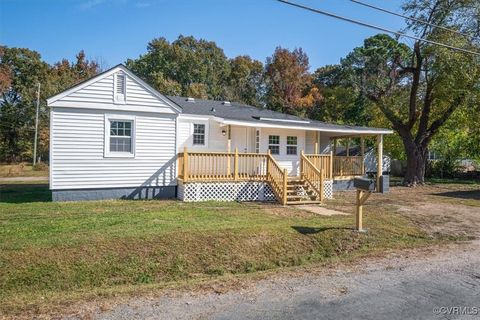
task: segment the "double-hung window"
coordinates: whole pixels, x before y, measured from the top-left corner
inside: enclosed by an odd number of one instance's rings
[[[194,124],[193,127],[193,145],[205,145],[205,135],[206,131],[205,128],[205,124]]]
[[[132,153],[132,127],[133,121],[119,120],[110,120],[110,152],[112,153],[116,152],[125,153]]]
[[[276,135],[269,135],[269,138],[268,143],[269,141],[268,149],[269,149],[271,154],[278,155],[280,152],[280,136]]]
[[[135,157],[135,116],[119,115],[105,115],[105,150],[104,157]]]
[[[297,155],[297,136],[287,136],[287,140],[286,153],[288,155]]]

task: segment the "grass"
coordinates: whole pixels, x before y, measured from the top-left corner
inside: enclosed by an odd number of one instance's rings
[[[34,168],[31,164],[22,163],[20,164],[0,164],[0,177],[43,177],[48,178],[48,166],[43,164],[42,165],[38,165]]]
[[[384,207],[366,209],[364,223],[369,229],[368,234],[356,233],[351,228],[354,223],[354,216],[321,216],[310,214],[298,209],[245,203],[186,203],[174,201],[105,201],[59,203],[49,202],[50,198],[46,185],[3,185],[0,191],[0,313],[13,315],[25,312],[33,312],[79,300],[126,292],[137,292],[145,289],[246,274],[314,263],[332,263],[340,260],[347,261],[386,250],[428,245],[439,241],[426,234],[401,215],[391,213]]]

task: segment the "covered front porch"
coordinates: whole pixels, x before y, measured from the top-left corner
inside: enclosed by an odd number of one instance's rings
[[[382,173],[383,134],[351,133],[294,128],[262,127],[222,123],[217,127],[210,125],[208,131],[211,136],[213,129],[218,132],[213,143],[209,140],[206,146],[190,145],[184,144],[178,155],[178,165],[179,197],[186,201],[207,200],[257,200],[261,201],[276,200],[282,204],[305,203],[317,203],[332,197],[334,181],[352,179],[356,176],[363,176],[368,172],[365,163],[365,139],[374,139],[376,144],[377,172]],[[185,196],[189,191],[188,187],[194,190],[192,197]],[[350,154],[354,144],[358,150],[355,154]]]

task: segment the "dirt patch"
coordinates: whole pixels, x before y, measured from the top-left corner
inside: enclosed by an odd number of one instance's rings
[[[444,185],[425,185],[414,188],[400,187],[392,187],[388,194],[373,194],[367,201],[364,208],[364,214],[374,211],[392,211],[407,217],[414,223],[430,234],[442,234],[448,236],[480,237],[480,190],[478,185],[442,184]],[[344,212],[354,212],[355,202],[355,192],[339,192],[335,194],[335,199],[327,202],[327,208]]]
[[[301,206],[296,206],[296,209],[307,211],[315,214],[327,216],[340,215],[348,215],[348,213],[329,209],[319,205],[303,205]]]

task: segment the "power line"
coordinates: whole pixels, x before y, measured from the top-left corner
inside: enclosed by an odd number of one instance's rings
[[[400,14],[396,12],[392,11],[379,7],[357,0],[350,0],[350,1],[363,6],[371,8],[376,10],[394,15],[409,20],[424,24],[433,27],[438,28],[454,33],[470,38],[468,37],[470,36],[457,30],[454,30],[446,27],[431,23],[427,21],[404,15]]]
[[[402,32],[392,30],[360,21],[345,17],[335,14],[310,7],[295,3],[285,0],[276,0],[282,3],[286,4],[316,13],[324,15],[366,27],[374,29],[404,37],[413,39],[419,41],[444,47],[454,50],[472,54],[480,56],[480,53],[465,49],[456,47],[446,44],[409,35]]]

